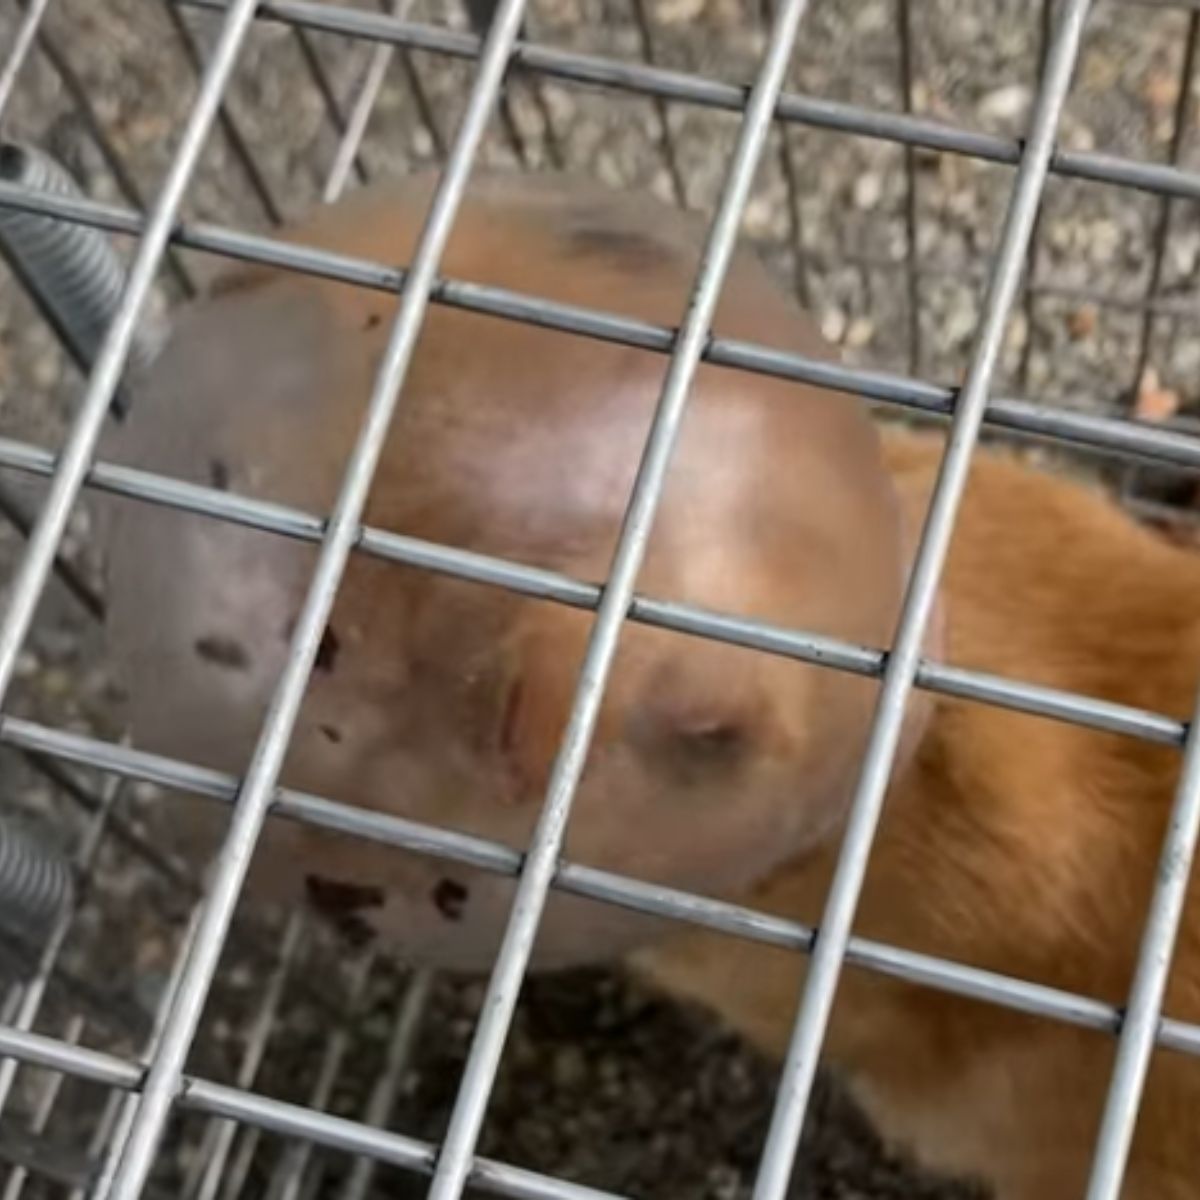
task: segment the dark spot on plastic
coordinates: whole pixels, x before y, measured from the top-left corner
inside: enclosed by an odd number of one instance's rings
[[[378,313],[370,313],[367,317],[363,325],[364,330],[371,330],[376,328],[380,325],[382,318]]]
[[[378,908],[384,904],[385,896],[383,889],[377,886],[349,883],[309,874],[306,878],[306,889],[311,902],[323,915],[338,920],[354,914],[365,908]]]
[[[326,739],[334,744],[340,744],[343,739],[343,735],[337,727],[327,724],[321,724],[319,729]]]
[[[376,930],[364,919],[356,915],[339,918],[333,923],[337,932],[349,945],[352,949],[359,950],[363,949],[373,941],[376,936]]]
[[[435,906],[446,919],[452,921],[461,921],[464,907],[469,897],[468,888],[452,879],[444,878],[437,883],[432,892],[432,899]]]
[[[220,635],[204,635],[194,642],[194,651],[200,658],[217,666],[235,670],[246,670],[250,664],[250,658],[244,647],[235,639]]]
[[[230,472],[227,464],[219,458],[215,458],[210,461],[209,468],[209,477],[212,486],[222,491],[227,491],[230,483]]]
[[[340,641],[331,626],[327,626],[320,641],[314,663],[315,669],[327,673],[333,672],[340,649]]]
[[[599,258],[631,270],[673,262],[675,256],[669,245],[641,231],[614,229],[610,227],[584,225],[573,228],[567,237],[571,251],[579,256]]]

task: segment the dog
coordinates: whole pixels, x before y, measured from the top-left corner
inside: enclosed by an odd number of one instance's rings
[[[1181,759],[1175,749],[917,690],[913,696],[854,930],[873,939],[1123,1004]],[[565,852],[572,860],[817,923],[878,693],[871,679],[632,623],[625,628],[570,822]],[[590,614],[356,553],[337,597],[283,773],[288,786],[522,847],[531,833],[578,677]],[[704,363],[697,372],[638,584],[639,593],[883,648],[891,638],[942,449],[940,436],[880,426],[856,397]],[[429,307],[366,510],[369,526],[600,582],[607,571],[667,363],[657,352],[471,312],[450,302]],[[971,472],[925,650],[930,658],[1188,719],[1200,667],[1200,561],[1135,523],[1098,490],[1031,469],[1008,453],[981,449]],[[180,310],[159,360],[135,382],[131,416],[108,440],[109,458],[323,515],[330,510],[397,307],[396,295],[256,266],[223,269],[203,300]],[[826,1050],[884,1135],[933,1169],[986,1180],[999,1200],[1057,1200],[1082,1193],[1115,1049],[1113,1038],[847,967]],[[235,773],[245,770],[317,553],[311,544],[133,502],[107,500],[101,526],[108,554],[111,647],[127,683],[129,721],[137,746]],[[573,178],[494,174],[472,180],[441,264],[442,275],[674,327],[698,264],[701,221]],[[272,817],[261,835],[247,889],[263,901],[313,903],[348,929],[412,960],[460,970],[487,970],[508,915],[514,881]],[[807,967],[803,956],[554,892],[532,957],[534,970],[620,960],[667,991],[702,1003],[770,1055],[784,1051]],[[1136,1200],[1194,1198],[1200,1063],[1162,1051],[1152,1065],[1125,1193]],[[433,188],[424,177],[369,187],[283,231],[285,239],[375,261],[408,262]],[[832,362],[836,354],[748,250],[732,259],[713,332]],[[227,816],[209,802],[171,796],[161,804],[162,835],[195,854],[213,851]],[[1171,1016],[1200,1019],[1200,909],[1190,893],[1168,994]]]

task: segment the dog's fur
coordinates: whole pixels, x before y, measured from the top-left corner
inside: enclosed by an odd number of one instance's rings
[[[1180,759],[1171,749],[964,701],[938,699],[913,766],[891,787],[855,928],[860,935],[1122,1004],[1127,993]],[[1190,599],[1200,585],[1200,561],[1137,526],[1096,493],[1023,466],[1004,454],[980,452],[969,482],[944,579],[945,658],[949,662],[1188,719],[1200,673],[1200,628]],[[1029,1200],[1081,1195],[1112,1061],[1113,1039],[846,968],[827,1051],[858,1083],[857,1092],[881,1128],[918,1149],[926,1163],[991,1181],[999,1197]],[[697,936],[643,954],[646,970],[667,987],[703,999],[771,1052],[783,1051],[803,969],[791,956],[738,941]],[[1200,1143],[1190,1116],[1200,1096],[1200,1063],[1162,1051],[1154,1059],[1125,1196],[1178,1200],[1200,1194],[1193,1163]],[[750,905],[811,921],[818,919],[836,845],[823,855],[784,867],[741,898]],[[942,438],[892,433],[884,437],[887,464],[914,521],[923,510],[938,466]],[[1189,897],[1166,1006],[1170,1016],[1200,1018],[1200,906]]]
[[[855,930],[872,938],[1120,1003],[1127,991],[1180,756],[1172,749],[916,692]],[[573,859],[817,921],[873,705],[871,681],[633,625],[627,628],[567,839]],[[357,557],[340,595],[287,768],[289,782],[339,799],[514,842],[527,837],[560,734],[588,629],[584,614]],[[908,560],[940,456],[939,439],[892,430],[879,439],[859,402],[795,384],[704,366],[699,373],[639,586],[647,593],[881,646],[892,635]],[[388,529],[598,579],[604,574],[664,368],[661,356],[439,308],[430,311],[368,510],[368,521]],[[928,652],[945,661],[1187,718],[1200,672],[1200,562],[1135,525],[1102,496],[989,451],[978,456],[957,527]],[[395,299],[256,269],[224,275],[210,300],[183,314],[161,363],[143,384],[115,452],[146,466],[325,512],[387,336]],[[1113,1052],[1113,1039],[847,968],[828,1045],[885,1133],[933,1166],[986,1178],[1002,1200],[1060,1200],[1081,1193]],[[241,770],[286,647],[312,551],[247,531],[122,505],[109,525],[114,645],[130,676],[133,729],[143,746]],[[698,241],[692,222],[582,185],[495,179],[474,184],[445,260],[446,274],[671,324],[682,311]],[[304,886],[415,957],[485,969],[506,915],[511,883],[418,861],[385,846],[271,821],[251,881],[265,893],[289,900]],[[534,962],[542,966],[622,956],[668,989],[700,1000],[770,1053],[782,1051],[796,1011],[803,957],[559,897],[551,900]],[[1165,1052],[1155,1058],[1126,1194],[1136,1200],[1195,1197],[1200,1064]],[[287,234],[299,240],[376,259],[406,262],[430,191],[428,181],[366,191]],[[821,358],[830,352],[749,255],[736,257],[715,330]],[[1168,1000],[1171,1016],[1200,1019],[1200,910],[1189,900]],[[168,827],[186,841],[217,836],[212,814],[171,807]]]

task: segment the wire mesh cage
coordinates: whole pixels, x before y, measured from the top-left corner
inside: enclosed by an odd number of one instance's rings
[[[1179,720],[919,660],[923,631],[975,441],[1015,437],[1026,453],[1116,484],[1131,510],[1187,542],[1194,524],[1197,268],[1200,184],[1190,139],[1200,5],[1164,0],[874,0],[848,7],[812,0],[476,0],[460,9],[414,0],[355,5],[305,0],[23,0],[0,8],[0,240],[9,270],[0,300],[0,505],[7,586],[1,629],[0,948],[9,981],[0,1028],[0,1142],[5,1196],[344,1197],[485,1193],[526,1197],[972,1194],[969,1185],[928,1181],[888,1154],[838,1093],[813,1088],[824,1023],[843,961],[1120,1037],[1091,1195],[1116,1197],[1147,1060],[1155,1043],[1195,1054],[1200,1029],[1161,1016],[1163,973],[1187,871],[1163,871],[1127,1010],[856,938],[850,927],[905,694],[915,686],[1128,734],[1186,751],[1164,862],[1187,865],[1200,816],[1200,776]],[[180,860],[154,841],[141,818],[166,788],[238,803],[231,836],[248,849],[274,797],[278,765],[262,760],[242,782],[143,753],[125,741],[99,623],[104,605],[87,501],[93,488],[320,541],[326,592],[352,548],[596,611],[596,631],[568,733],[581,749],[625,618],[882,678],[883,702],[821,937],[792,922],[559,862],[561,821],[547,821],[525,852],[466,838],[284,793],[277,807],[396,847],[520,877],[515,927],[531,933],[550,887],[813,954],[805,1003],[783,1077],[710,1021],[603,971],[530,983],[522,997],[522,937],[507,938],[490,982],[452,980],[397,964],[310,916],[240,906],[237,866]],[[201,291],[220,257],[269,263],[402,294],[397,336],[415,338],[426,303],[449,304],[658,349],[674,364],[655,433],[664,447],[699,361],[833,386],[876,402],[881,412],[954,422],[956,430],[894,647],[886,654],[635,598],[638,534],[623,540],[606,589],[433,547],[420,558],[360,525],[370,455],[353,462],[332,520],[93,461],[96,439],[128,364],[153,353],[162,314]],[[436,250],[473,163],[583,172],[704,214],[712,224],[694,306],[677,332],[438,278]],[[404,282],[392,264],[356,264],[273,238],[276,225],[367,181],[441,166],[438,222]],[[750,240],[845,355],[838,367],[707,336],[724,258],[738,235]],[[283,687],[298,702],[324,621],[318,587]],[[548,810],[565,819],[576,782],[569,767],[552,780]],[[652,517],[663,477],[649,470],[630,503]],[[285,703],[265,736],[282,749],[290,732]],[[806,1144],[793,1179],[796,1139],[810,1107]]]

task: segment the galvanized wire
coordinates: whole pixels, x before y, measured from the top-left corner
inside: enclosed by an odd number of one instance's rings
[[[806,0],[782,0],[760,72],[750,93],[721,198],[702,252],[692,292],[680,326],[588,641],[565,729],[550,774],[540,815],[524,857],[515,895],[436,1166],[428,1200],[457,1200],[464,1188],[499,1062],[555,869],[623,623],[633,600],[635,585],[693,379],[701,359],[756,168],[769,132],[771,115],[780,92]]]
[[[126,272],[108,237],[101,230],[66,223],[32,213],[0,209],[0,251],[85,375],[91,369],[126,283]],[[38,148],[0,139],[0,179],[17,186],[65,196],[80,195],[76,183],[62,167]],[[154,358],[166,329],[157,314],[149,314],[139,324],[129,353],[129,367],[138,368]],[[113,411],[122,416],[127,404],[119,388],[112,401]]]
[[[316,567],[295,624],[287,661],[274,693],[207,890],[196,937],[188,949],[180,983],[167,1011],[162,1041],[147,1074],[111,1192],[112,1200],[135,1200],[140,1195],[180,1081],[184,1059],[192,1041],[248,866],[287,748],[318,646],[354,542],[372,479],[401,390],[440,257],[504,73],[521,14],[522,0],[504,0],[486,40],[468,104],[414,253],[413,263],[360,433],[324,535]]]
[[[70,99],[74,113],[82,123],[126,203],[140,212],[145,211],[147,205],[141,188],[116,147],[97,111],[90,93],[62,47],[44,21],[36,28],[36,44]],[[182,296],[192,297],[196,290],[190,273],[174,249],[167,252],[165,263]],[[27,14],[31,9],[33,0],[17,0]]]
[[[775,119],[1014,166],[1021,160],[1023,141],[958,127],[944,121],[903,113],[879,111],[819,97],[784,92],[777,103]],[[584,85],[610,89],[645,97],[659,97],[723,111],[739,112],[745,107],[746,88],[679,71],[521,41],[514,46],[513,63],[527,70]],[[383,41],[467,59],[477,58],[480,40],[472,35],[414,22],[400,22],[362,10],[306,0],[262,0],[259,13],[262,18],[350,36]],[[1200,172],[1092,151],[1058,150],[1051,156],[1050,171],[1056,175],[1118,185],[1160,194],[1200,199]],[[224,12],[230,0],[177,0],[181,5]]]
[[[983,419],[992,428],[1018,434],[1062,441],[1099,450],[1185,466],[1200,466],[1200,438],[1168,426],[1049,406],[1021,398],[993,397]],[[734,339],[712,338],[704,351],[704,361],[812,384],[903,407],[934,418],[951,415],[958,390],[884,371],[855,368]],[[443,278],[434,286],[432,302],[665,353],[670,351],[673,331],[646,321],[555,302],[508,289]],[[304,272],[388,292],[399,292],[407,273],[400,268],[280,241],[266,236],[199,222],[177,224],[170,238],[180,246]],[[40,193],[0,183],[0,206],[50,214],[131,234],[143,229],[143,221],[134,213],[116,206]]]
[[[1028,137],[997,246],[964,385],[957,400],[950,433],[929,504],[887,662],[856,787],[851,800],[844,838],[828,893],[793,1035],[787,1052],[766,1143],[755,1184],[754,1200],[784,1200],[805,1116],[867,866],[901,734],[906,703],[914,683],[939,584],[1004,335],[1049,168],[1057,128],[1080,47],[1091,0],[1066,0],[1058,28],[1049,48]]]
[[[24,9],[22,18],[12,42],[7,56],[0,70],[0,120],[2,118],[15,88],[18,76],[36,40],[39,28],[49,7],[49,0],[32,0]]]
[[[1167,196],[1200,197],[1200,174],[1176,167],[1053,150],[1053,131],[1081,31],[1087,0],[1072,1],[1053,44],[1029,144],[956,129],[909,114],[888,114],[787,94],[774,107],[783,139],[794,122],[901,142],[910,172],[907,269],[914,311],[917,291],[914,147],[925,146],[1019,165],[1008,224],[997,256],[971,372],[961,392],[899,376],[834,366],[732,340],[706,341],[702,302],[682,332],[436,275],[437,243],[449,230],[455,197],[506,61],[545,75],[649,95],[665,123],[667,100],[745,112],[739,157],[717,226],[736,220],[783,74],[760,86],[747,106],[744,89],[646,65],[618,63],[515,40],[520,4],[502,7],[426,236],[410,273],[204,224],[177,225],[169,216],[185,191],[197,143],[222,96],[234,53],[255,5],[211,0],[181,1],[231,14],[161,200],[148,223],[129,210],[12,187],[0,188],[0,207],[144,236],[138,263],[144,274],[169,245],[189,246],[401,293],[401,314],[334,520],[90,460],[90,447],[128,341],[127,326],[111,334],[88,390],[62,468],[46,450],[0,439],[0,464],[56,480],[0,632],[0,698],[75,493],[83,484],[323,544],[320,565],[248,777],[234,809],[234,825],[145,1058],[150,1068],[143,1095],[110,1109],[111,1138],[98,1129],[94,1149],[110,1148],[95,1197],[139,1195],[171,1104],[301,1139],[272,1186],[280,1200],[296,1197],[314,1143],[435,1174],[432,1196],[452,1200],[466,1182],[505,1195],[599,1200],[605,1194],[472,1157],[473,1148],[541,905],[550,887],[814,955],[808,986],[819,1002],[803,1011],[755,1195],[781,1196],[841,961],[1122,1037],[1089,1200],[1115,1197],[1152,1046],[1200,1054],[1200,1028],[1161,1018],[1162,985],[1200,815],[1200,770],[1190,744],[1128,1013],[1096,1000],[852,937],[849,924],[905,695],[914,686],[1181,747],[1186,727],[1174,718],[920,660],[920,638],[971,450],[982,424],[1158,461],[1200,466],[1200,439],[1183,432],[1046,409],[1021,399],[987,399],[1000,330],[1013,295],[1047,171],[1139,188]],[[521,877],[517,902],[445,1145],[442,1149],[249,1093],[270,1024],[265,1006],[236,1089],[183,1077],[182,1067],[304,685],[321,620],[355,539],[363,552],[597,611],[589,660],[531,854],[310,796],[280,792],[279,815]],[[617,632],[625,618],[884,679],[880,718],[865,764],[846,846],[858,861],[840,872],[820,934],[797,923],[557,860],[556,850]],[[635,595],[638,548],[653,514],[656,478],[669,453],[671,416],[684,402],[689,372],[702,360],[827,386],[945,418],[953,415],[952,438],[894,648],[887,652]],[[673,356],[663,405],[608,588],[358,525],[376,435],[388,425],[382,390],[397,392],[426,300],[652,349]],[[232,802],[239,786],[229,777],[4,715],[0,739],[11,745]],[[481,42],[466,35],[328,5],[272,0],[260,12],[298,27],[374,38],[378,63],[397,45],[477,58]],[[33,1034],[18,1024],[0,1031],[0,1053],[119,1088],[143,1086],[133,1064]],[[767,62],[780,73],[804,0],[782,5]],[[217,1153],[201,1178],[201,1195],[212,1197],[232,1147],[233,1126],[214,1123]],[[348,1043],[334,1032],[311,1103],[325,1104]],[[332,118],[344,137],[336,165],[344,181],[366,118]],[[700,281],[703,302],[715,300],[720,254],[707,254]],[[386,1111],[398,1072],[392,1063],[378,1083],[372,1119]],[[249,1138],[228,1175],[243,1175],[255,1142]],[[908,93],[913,69],[906,55],[901,68]],[[371,958],[362,958],[357,986],[364,986]],[[125,323],[140,301],[126,299]]]

